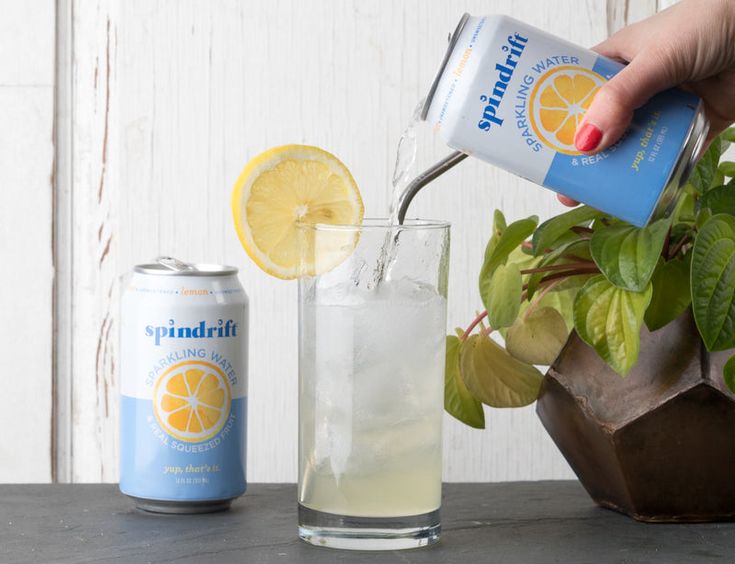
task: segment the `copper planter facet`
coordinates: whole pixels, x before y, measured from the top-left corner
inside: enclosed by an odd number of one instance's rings
[[[669,325],[653,333],[642,330],[639,361],[625,379],[615,373],[574,333],[544,379],[537,405],[537,413],[546,429],[594,501],[600,505],[625,513],[640,521],[663,522],[687,522],[735,519],[735,396],[723,383],[722,367],[732,352],[708,353],[698,335],[691,313],[687,312]]]

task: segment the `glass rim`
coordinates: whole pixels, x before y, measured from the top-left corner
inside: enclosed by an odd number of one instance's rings
[[[405,231],[434,230],[450,229],[451,222],[439,220],[414,218],[412,219],[405,219],[403,224],[395,224],[391,222],[390,218],[364,218],[362,223],[356,224],[298,223],[296,225],[299,229],[315,231],[358,231],[399,229]]]

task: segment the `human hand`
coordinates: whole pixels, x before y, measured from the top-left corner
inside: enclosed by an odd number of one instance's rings
[[[708,142],[735,121],[735,0],[684,0],[679,3],[638,23],[627,26],[592,49],[603,55],[629,64],[600,88],[575,135],[575,147],[583,153],[599,152],[614,144],[622,135],[630,124],[634,111],[657,93],[678,85],[703,99],[705,114],[710,123]],[[575,200],[559,195],[560,201],[567,205],[576,205]]]

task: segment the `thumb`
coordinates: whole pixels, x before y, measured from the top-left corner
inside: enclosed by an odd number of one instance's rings
[[[589,153],[604,150],[616,142],[622,135],[630,124],[634,110],[640,107],[655,94],[677,84],[675,69],[667,59],[659,53],[649,52],[641,52],[627,66],[600,88],[577,130],[575,137],[575,146],[580,151]]]

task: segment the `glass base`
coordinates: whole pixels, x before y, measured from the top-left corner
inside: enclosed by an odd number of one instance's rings
[[[425,514],[403,517],[388,517],[384,518],[345,516],[314,510],[299,504],[299,538],[313,545],[340,549],[355,550],[397,550],[418,548],[436,543],[439,539],[441,530],[439,509]]]

